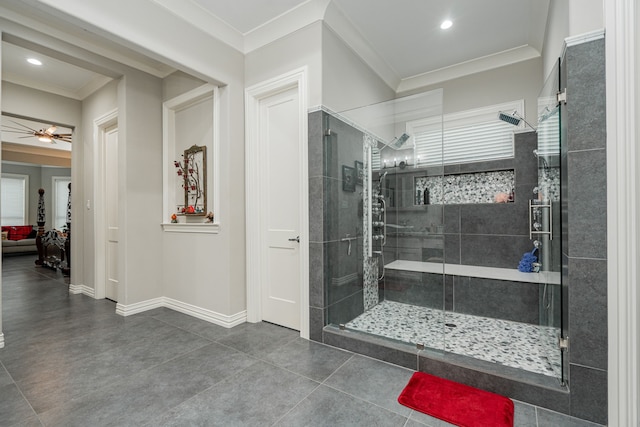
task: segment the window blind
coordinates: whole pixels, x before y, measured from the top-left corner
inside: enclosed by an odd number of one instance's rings
[[[517,126],[506,123],[498,119],[499,112],[510,112],[517,111],[520,115],[524,115],[524,100],[518,100],[501,104],[491,105],[474,109],[411,121],[406,123],[406,132],[412,136],[415,144],[413,164],[418,164],[422,166],[435,166],[510,158],[514,156],[514,140],[513,135],[515,130],[525,129],[524,121]],[[379,169],[381,165],[379,153],[373,151],[372,164],[374,170]]]
[[[53,221],[50,226],[59,230],[66,226],[66,213],[69,193],[68,186],[71,181],[69,177],[53,177],[53,192],[54,190],[53,199]]]
[[[1,184],[0,188],[1,194],[1,223],[3,226],[16,225],[26,225],[27,209],[27,198],[28,176],[8,174],[2,174]]]

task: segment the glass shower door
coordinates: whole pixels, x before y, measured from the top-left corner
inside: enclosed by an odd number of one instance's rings
[[[560,84],[560,65],[559,61],[542,90],[538,100],[538,145],[534,152],[538,165],[538,184],[534,192],[534,196],[530,203],[530,236],[537,249],[538,261],[535,268],[539,270],[539,307],[540,341],[542,355],[547,359],[550,373],[564,383],[563,367],[562,332],[562,287],[561,282],[562,254],[560,174],[561,156],[561,111],[557,96]]]

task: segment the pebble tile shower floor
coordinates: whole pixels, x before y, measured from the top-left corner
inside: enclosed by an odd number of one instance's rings
[[[542,326],[444,311],[385,300],[347,324],[345,328],[413,344],[423,344],[429,348],[449,352],[553,377],[560,377],[561,369],[560,357],[557,342],[558,328]]]

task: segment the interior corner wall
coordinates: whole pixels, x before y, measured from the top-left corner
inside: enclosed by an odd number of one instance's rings
[[[545,34],[542,53],[543,61],[543,82],[548,77],[556,63],[563,53],[564,41],[569,35],[569,0],[555,0],[550,2],[549,7],[548,19]]]
[[[118,83],[118,149],[119,241],[118,249],[119,283],[118,304],[128,305],[162,297],[162,269],[158,268],[162,259],[162,230],[159,224],[163,221],[162,210],[163,179],[162,170],[162,83],[160,79],[138,71],[130,70]]]
[[[308,68],[308,106],[322,105],[322,22],[318,21],[256,50],[249,53],[245,56],[245,86],[248,87],[268,80],[304,66]]]
[[[443,88],[443,112],[446,114],[493,105],[515,100],[524,99],[525,103],[525,116],[528,122],[535,126],[537,122],[537,99],[543,85],[542,80],[542,58],[538,57],[533,59],[455,79],[401,94],[398,96],[403,96]]]
[[[323,25],[322,38],[322,104],[331,110],[337,112],[342,111],[392,99],[395,97],[395,90],[391,88],[348,46],[341,39],[330,27]]]
[[[72,165],[72,186],[75,185],[73,193],[80,196],[78,200],[72,200],[72,234],[82,241],[83,251],[73,251],[73,270],[75,285],[82,285],[95,289],[95,215],[93,207],[89,209],[85,208],[87,201],[91,207],[95,206],[96,193],[94,194],[94,166],[95,161],[94,120],[112,111],[118,107],[118,81],[115,79],[85,99],[82,104],[82,133],[79,141],[74,142],[74,148],[77,152],[74,156],[76,163]]]

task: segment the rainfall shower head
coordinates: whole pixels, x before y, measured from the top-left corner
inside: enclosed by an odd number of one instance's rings
[[[394,137],[393,140],[388,143],[384,143],[384,146],[378,151],[381,151],[386,148],[389,147],[393,148],[395,150],[399,150],[406,142],[410,137],[407,133],[403,133],[400,137]]]
[[[525,123],[535,131],[537,132],[536,128],[535,128],[530,124],[521,116],[516,112],[518,111],[515,111],[511,114],[506,113],[502,112],[499,112],[498,118],[503,121],[515,126],[518,126],[522,120]]]
[[[515,113],[512,115],[501,112],[500,112],[498,118],[499,116],[499,119],[513,125],[518,126],[521,121],[522,120],[514,115],[518,113],[513,112]]]
[[[393,148],[399,149],[400,148],[404,145],[409,138],[410,137],[407,133],[403,133],[400,137],[395,139],[395,142],[392,142]]]

